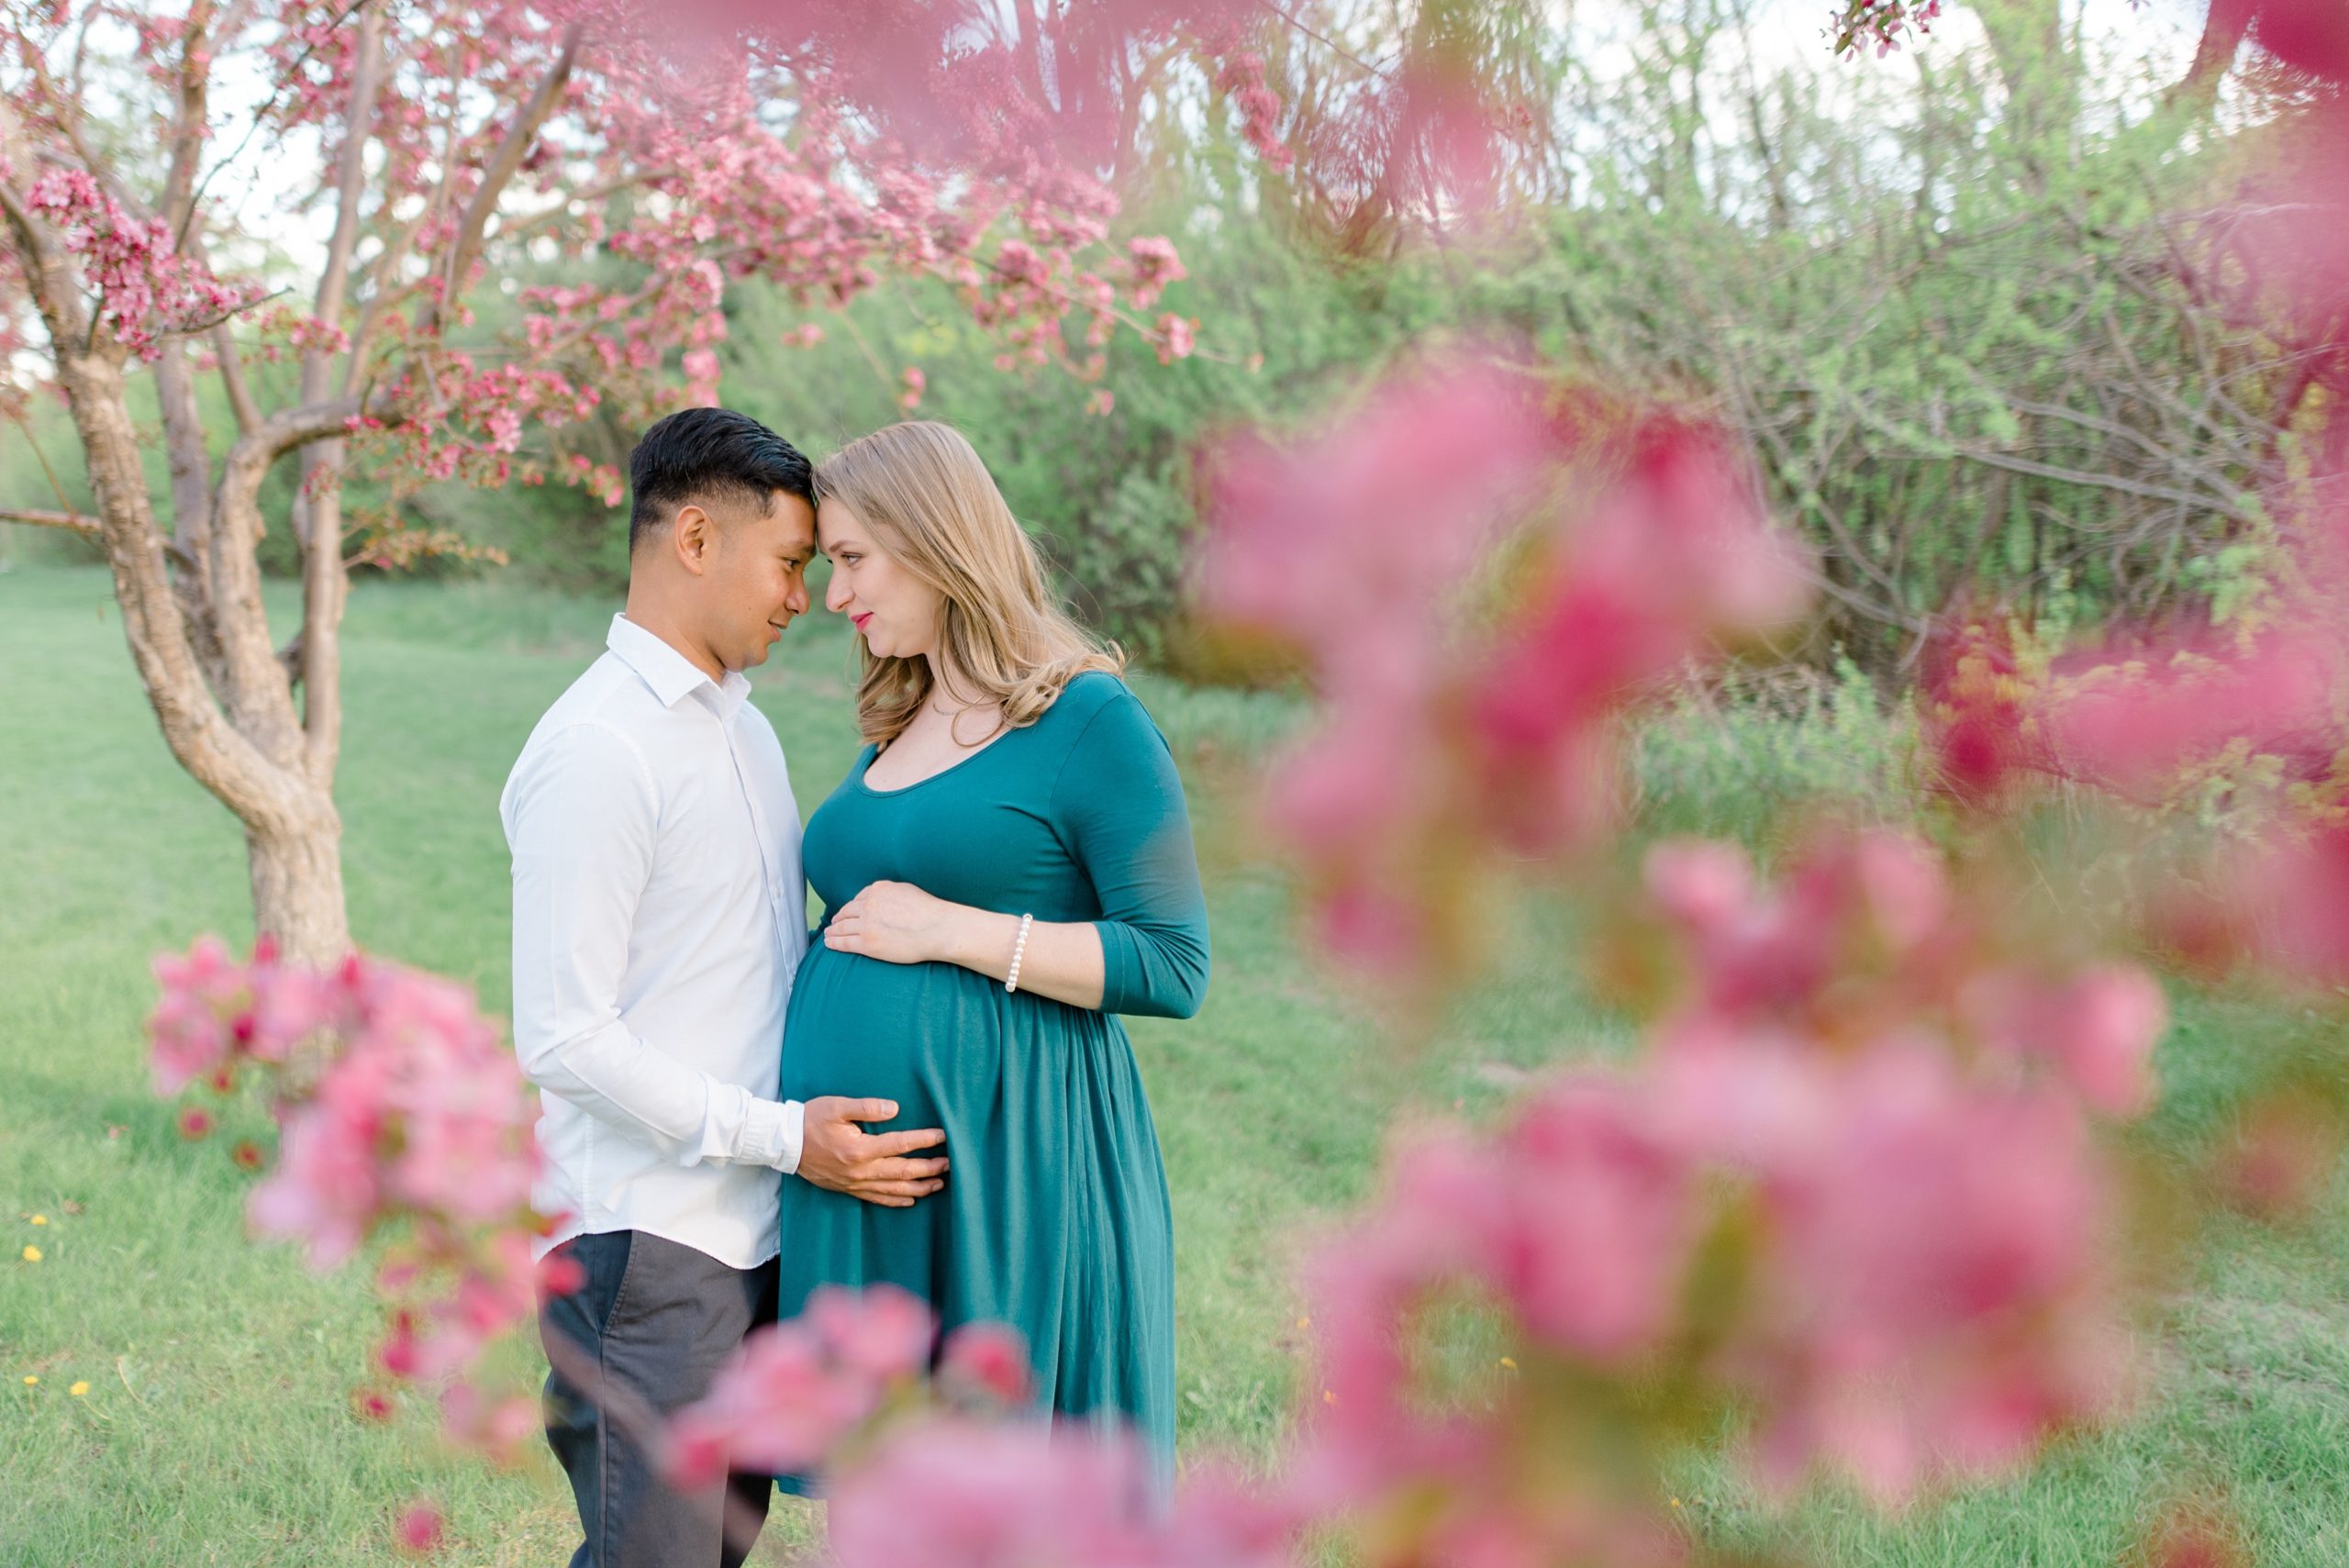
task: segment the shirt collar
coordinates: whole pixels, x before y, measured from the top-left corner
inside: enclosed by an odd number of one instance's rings
[[[731,718],[750,692],[750,682],[740,671],[727,671],[722,682],[712,682],[707,673],[664,639],[620,614],[615,614],[607,638],[607,648],[638,674],[664,706],[674,707],[684,696],[707,689],[709,703],[724,717]]]

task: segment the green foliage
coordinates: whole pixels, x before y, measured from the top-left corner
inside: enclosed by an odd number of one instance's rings
[[[1637,721],[1630,750],[1637,822],[1642,833],[1732,837],[1757,850],[1767,848],[1768,834],[1806,811],[1825,811],[1865,821],[1905,822],[1914,806],[1918,738],[1913,712],[1906,702],[1889,708],[1874,685],[1848,658],[1839,658],[1831,675],[1812,678],[1798,671],[1784,672],[1774,684],[1756,680],[1685,692]]]

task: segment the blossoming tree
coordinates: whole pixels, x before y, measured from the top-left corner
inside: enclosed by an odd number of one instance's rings
[[[1015,363],[1058,363],[1089,379],[1116,331],[1141,332],[1169,356],[1189,351],[1191,322],[1145,315],[1182,266],[1163,239],[1108,246],[1109,190],[1034,130],[999,50],[930,30],[860,27],[857,7],[803,6],[751,38],[715,26],[664,51],[637,6],[588,0],[193,1],[176,12],[91,0],[9,0],[0,17],[0,394],[18,410],[34,386],[61,397],[79,439],[95,507],[12,511],[10,519],[76,530],[104,546],[138,672],[172,752],[246,828],[257,922],[293,957],[328,962],[349,949],[333,784],[341,739],[339,634],[355,534],[395,554],[396,518],[346,516],[346,478],[576,484],[617,505],[621,476],[561,447],[562,428],[603,409],[634,420],[678,399],[715,400],[729,282],[763,278],[812,308],[841,305],[891,274],[942,279]],[[217,192],[263,157],[297,204],[332,218],[315,264],[296,284],[254,266]],[[263,617],[256,545],[271,523],[292,529],[303,559],[301,627],[279,646]],[[150,494],[132,389],[150,375],[170,471],[167,495]],[[290,517],[264,517],[263,482],[284,462],[299,466]],[[881,57],[845,46],[875,36],[896,40]]]

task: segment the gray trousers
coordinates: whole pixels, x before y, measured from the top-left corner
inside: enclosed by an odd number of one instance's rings
[[[747,1272],[728,1267],[692,1248],[642,1231],[622,1231],[575,1237],[557,1249],[578,1263],[585,1278],[578,1292],[544,1302],[540,1332],[552,1368],[545,1390],[546,1435],[575,1493],[584,1540],[571,1560],[572,1568],[740,1568],[767,1513],[772,1484],[767,1475],[745,1476],[684,1492],[663,1481],[648,1457],[649,1429],[706,1392],[716,1372],[752,1328],[773,1319],[778,1277],[774,1260]]]

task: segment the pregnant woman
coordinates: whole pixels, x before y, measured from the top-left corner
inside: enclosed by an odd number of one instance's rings
[[[973,1320],[1006,1321],[1026,1335],[1041,1403],[1056,1414],[1122,1417],[1171,1462],[1175,1418],[1172,1222],[1160,1147],[1120,1013],[1189,1018],[1201,1003],[1208,970],[1205,911],[1181,785],[1165,740],[1119,674],[1122,661],[1085,635],[1052,599],[1039,557],[969,443],[945,425],[912,422],[884,428],[844,448],[817,471],[819,544],[833,563],[826,606],[852,619],[864,643],[857,713],[867,746],[806,828],[804,863],[827,916],[797,974],[785,1023],[780,1095],[803,1097],[844,1082],[899,1104],[898,1128],[943,1128],[952,1169],[942,1191],[904,1207],[881,1207],[796,1182],[783,1187],[780,1315],[793,1318],[818,1285],[893,1284],[929,1300],[948,1329]]]

